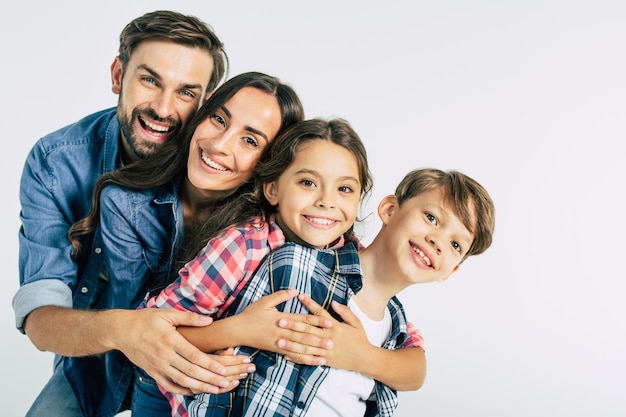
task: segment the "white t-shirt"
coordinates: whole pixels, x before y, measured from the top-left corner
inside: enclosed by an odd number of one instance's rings
[[[365,413],[366,405],[365,401],[371,396],[374,386],[374,379],[357,372],[331,368],[327,376],[319,387],[315,397],[306,413],[307,416],[322,417],[340,416],[341,417],[354,416],[362,417]],[[370,343],[376,346],[382,346],[390,335],[391,327],[391,316],[389,310],[385,308],[385,313],[383,319],[379,321],[372,320],[359,308],[352,297],[348,302],[348,306],[355,315],[360,319]]]

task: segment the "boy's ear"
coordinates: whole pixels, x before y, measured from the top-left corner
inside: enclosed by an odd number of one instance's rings
[[[459,269],[460,265],[461,264],[457,265],[456,265],[452,271],[446,276],[440,279],[439,278],[439,282],[444,282],[448,280],[452,274],[453,274]]]
[[[119,95],[121,90],[122,79],[123,73],[122,63],[118,55],[111,65],[112,92]]]
[[[278,204],[277,187],[276,182],[272,182],[268,183],[263,184],[263,190],[265,197],[271,205],[275,206]]]
[[[383,225],[387,225],[390,217],[392,216],[394,212],[398,209],[399,205],[396,195],[389,195],[384,197],[380,203],[378,207],[378,213]]]

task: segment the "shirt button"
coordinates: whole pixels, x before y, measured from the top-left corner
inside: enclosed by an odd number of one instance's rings
[[[94,248],[96,249],[94,250],[96,254],[100,254],[102,251],[103,250],[99,247],[96,247],[98,248]]]
[[[89,291],[88,287],[85,286],[81,288],[81,293],[85,294],[86,293]]]
[[[297,404],[297,408],[302,409],[304,408],[304,403],[301,401],[300,400]]]

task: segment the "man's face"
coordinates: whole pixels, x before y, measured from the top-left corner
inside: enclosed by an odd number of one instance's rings
[[[121,128],[123,157],[124,163],[129,163],[152,154],[158,146],[179,131],[204,101],[207,87],[214,68],[214,63],[210,54],[202,49],[189,47],[166,41],[144,41],[131,54],[127,67],[123,71],[121,61],[117,57],[112,65],[111,70],[114,93],[119,94],[117,113]]]

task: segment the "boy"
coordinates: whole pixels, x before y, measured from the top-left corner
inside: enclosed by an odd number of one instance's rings
[[[286,288],[297,288],[327,309],[332,303],[345,303],[361,320],[373,349],[399,349],[407,335],[406,319],[401,304],[394,295],[413,284],[447,280],[467,257],[482,253],[491,245],[495,222],[495,208],[486,190],[474,180],[456,171],[444,171],[433,169],[420,169],[408,173],[398,186],[395,195],[384,197],[377,209],[383,226],[370,246],[357,252],[351,244],[336,250],[321,250],[293,244],[286,244],[269,255],[228,312],[246,314],[245,307],[263,295]],[[235,392],[216,396],[202,394],[195,397],[187,409],[199,411],[208,406],[210,411],[204,415],[218,415],[232,406],[233,415],[265,416],[302,415],[392,415],[397,405],[397,392],[367,376],[347,370],[297,365],[277,354],[241,347],[238,351],[252,356],[257,370],[245,380]],[[304,310],[304,306],[291,299],[278,308],[298,314]]]

